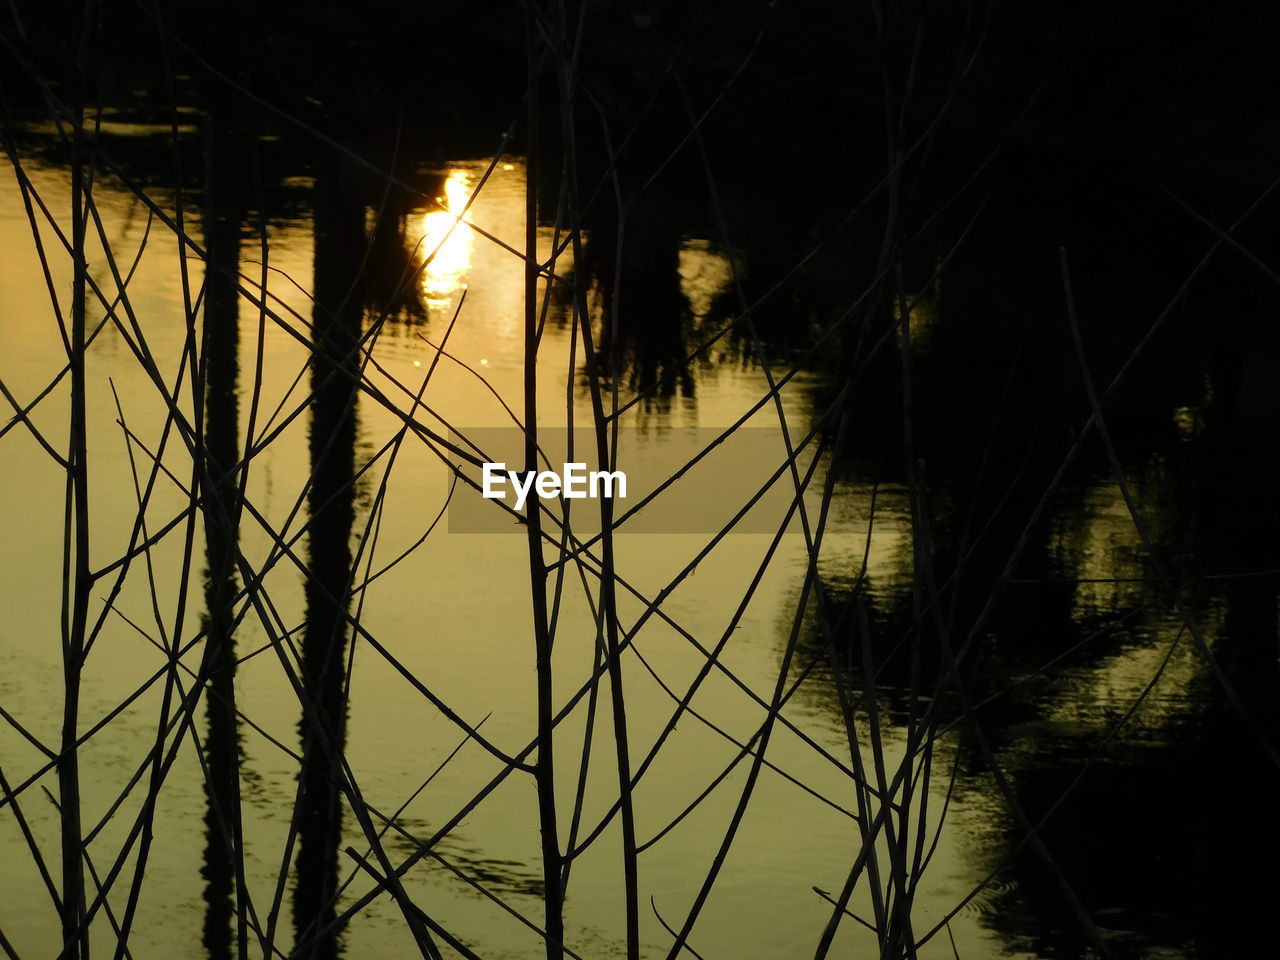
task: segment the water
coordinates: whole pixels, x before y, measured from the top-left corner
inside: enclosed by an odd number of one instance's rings
[[[285,954],[339,883],[339,913],[371,887],[356,861],[370,846],[314,737],[337,737],[364,805],[398,821],[381,845],[397,863],[463,808],[502,767],[444,714],[409,678],[415,678],[503,753],[518,753],[535,733],[534,651],[525,538],[430,527],[449,497],[450,473],[417,437],[395,442],[424,376],[432,376],[412,421],[438,431],[509,427],[523,387],[523,267],[524,219],[527,167],[521,156],[485,157],[399,159],[421,198],[371,190],[359,169],[331,158],[271,181],[265,297],[279,323],[198,259],[106,168],[93,186],[103,232],[128,282],[132,317],[104,325],[88,352],[90,567],[101,570],[124,555],[144,515],[143,538],[178,520],[113,590],[114,573],[94,584],[89,621],[104,618],[84,667],[79,730],[111,717],[80,750],[82,821],[92,829],[90,895],[124,849],[124,871],[91,931],[95,951],[112,950],[137,852],[129,834],[142,808],[159,717],[172,719],[211,636],[233,636],[236,718],[219,707],[232,673],[224,661],[211,693],[162,739],[173,760],[164,778],[130,951],[134,957],[222,957],[236,952],[224,819],[209,812],[238,781],[251,914]],[[919,956],[1070,957],[1091,949],[1081,913],[1118,957],[1226,957],[1253,935],[1217,918],[1265,903],[1265,889],[1239,880],[1236,868],[1276,846],[1266,804],[1276,785],[1258,744],[1274,727],[1266,693],[1276,631],[1273,512],[1259,508],[1257,380],[1272,371],[1265,349],[1194,354],[1195,329],[1167,335],[1120,399],[1112,430],[1128,486],[1162,562],[1152,562],[1101,446],[1091,441],[1050,497],[1007,581],[1002,568],[1088,413],[1066,334],[1052,245],[1034,267],[1010,201],[940,279],[915,278],[915,446],[949,642],[970,641],[964,688],[986,739],[976,739],[955,694],[944,695],[923,822],[933,851],[916,892],[911,929],[920,937],[960,907]],[[866,368],[818,570],[823,596],[799,607],[808,552],[797,528],[781,540],[721,659],[741,685],[767,699],[797,621],[795,675],[811,667],[783,712],[750,807],[690,943],[704,956],[785,957],[812,951],[840,889],[859,847],[847,732],[820,622],[856,590],[873,640],[882,762],[892,772],[909,746],[908,725],[931,701],[912,695],[900,639],[922,629],[934,642],[922,671],[931,690],[942,632],[914,608],[913,505],[899,446],[899,338]],[[0,641],[0,769],[19,793],[0,823],[1,929],[18,956],[47,955],[61,944],[60,920],[15,815],[19,811],[56,877],[59,779],[27,737],[56,746],[62,720],[61,608],[65,472],[20,424],[4,433],[5,570]],[[625,444],[731,426],[768,388],[749,337],[727,337],[682,372],[676,362],[723,321],[739,269],[749,300],[770,287],[783,253],[757,245],[726,246],[707,225],[638,221],[639,249],[624,250],[621,401],[646,393],[619,422]],[[486,797],[403,880],[412,901],[483,957],[538,957],[542,912],[538,811],[532,778],[517,771]],[[624,667],[633,767],[663,728],[683,691],[718,641],[771,541],[765,533],[732,533],[694,567],[640,633]],[[765,711],[723,672],[713,671],[635,791],[640,842],[660,833],[734,759]],[[6,391],[26,405],[67,363],[16,178],[0,191],[1,356]],[[643,956],[661,956],[698,889],[746,780],[743,762],[692,813],[640,856]],[[260,203],[214,145],[211,172],[184,195],[186,230],[253,292],[263,272]],[[210,451],[233,463],[253,438],[272,437],[251,459],[235,538],[186,518],[192,461],[136,354],[143,345],[187,419],[204,402]],[[1077,263],[1097,379],[1105,384],[1171,293],[1180,260],[1120,288],[1091,251]],[[619,825],[615,819],[573,865],[566,904],[566,943],[584,957],[623,956]],[[551,298],[536,367],[543,424],[590,423],[588,382],[567,303]],[[795,290],[759,317],[775,375],[853,298],[854,279]],[[616,570],[641,595],[652,598],[696,556],[708,534],[678,528],[618,537]],[[856,350],[852,330],[803,362],[780,396],[792,436],[807,434],[831,400]],[[596,626],[576,571],[568,571],[556,608],[555,699],[562,704],[591,672]],[[384,893],[313,955],[399,956],[416,950],[399,906]],[[578,839],[596,825],[617,793],[606,688],[602,688]],[[339,364],[312,357],[312,341],[366,335],[389,303],[393,314],[369,341],[368,392],[352,401]],[[55,149],[33,149],[21,167],[66,232],[70,178]],[[585,703],[557,731],[556,766],[564,841],[585,730]],[[64,378],[30,417],[55,451],[66,447],[70,384]],[[103,131],[108,154],[145,141],[140,171],[167,154],[163,131],[122,121]],[[566,250],[555,271],[591,280],[595,336],[603,339],[612,288]],[[184,356],[190,313],[208,365],[209,396],[194,400]],[[66,313],[72,272],[49,223],[40,224],[60,308]],[[766,404],[743,435],[783,456],[776,410]],[[859,693],[867,686],[856,628],[836,637]],[[409,553],[349,599],[362,633],[352,640],[337,593]],[[832,955],[873,948],[874,936],[846,919]],[[116,287],[98,239],[89,243],[89,274],[112,298]],[[1055,867],[1027,845],[1009,796],[1039,830]],[[591,224],[588,255],[612,263],[606,224]],[[165,707],[165,646],[186,647]],[[540,259],[558,242],[553,215],[537,227]],[[173,217],[174,190],[156,186],[146,196]],[[234,600],[249,571],[262,577],[254,601]],[[619,611],[625,627],[645,606],[624,592]],[[873,911],[863,883],[848,906],[864,919]],[[434,255],[405,294],[396,286],[432,250]],[[48,147],[52,131],[28,127],[24,144]],[[291,676],[316,706],[306,720]],[[299,805],[299,753],[311,758]],[[1191,305],[1193,321],[1226,300]]]

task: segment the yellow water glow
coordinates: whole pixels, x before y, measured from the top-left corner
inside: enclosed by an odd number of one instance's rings
[[[444,209],[436,209],[426,212],[423,218],[421,252],[428,262],[421,279],[423,294],[429,309],[445,309],[452,303],[454,297],[465,285],[466,278],[472,263],[474,232],[459,215],[464,208],[471,193],[470,178],[466,170],[453,169],[448,173],[444,186],[444,196],[438,199]]]
[[[679,252],[679,270],[682,293],[688,301],[694,316],[703,317],[708,314],[716,298],[730,287],[734,270],[728,256],[712,248],[710,242],[704,239],[689,239],[683,243]]]

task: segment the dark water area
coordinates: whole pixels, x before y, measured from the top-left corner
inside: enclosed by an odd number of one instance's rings
[[[864,533],[823,542],[811,591],[800,536],[790,538],[737,669],[766,698],[780,669],[807,668],[788,721],[846,764],[852,735],[876,767],[918,750],[919,845],[937,844],[937,888],[914,876],[906,905],[851,902],[895,931],[836,944],[896,956],[1231,958],[1266,952],[1280,843],[1280,506],[1280,328],[1275,324],[1280,93],[1271,63],[1280,11],[1262,3],[1012,4],[530,4],[410,5],[160,4],[9,9],[0,77],[6,153],[45,190],[64,182],[88,144],[103,183],[105,234],[131,237],[148,213],[130,195],[188,213],[196,294],[172,264],[141,282],[202,318],[169,344],[200,343],[199,457],[186,463],[200,529],[193,580],[202,639],[186,679],[204,690],[179,821],[200,822],[193,865],[159,851],[194,935],[176,946],[140,926],[135,956],[470,956],[444,931],[457,917],[480,956],[539,957],[543,938],[493,921],[495,898],[537,918],[545,896],[530,789],[426,844],[493,772],[480,746],[428,809],[415,790],[460,732],[402,706],[392,684],[443,684],[513,755],[534,729],[529,670],[478,650],[490,635],[527,634],[527,559],[497,546],[445,546],[382,601],[366,582],[394,486],[370,468],[405,419],[359,386],[370,377],[415,420],[414,386],[459,321],[458,365],[517,402],[525,189],[537,199],[536,249],[554,269],[538,331],[567,365],[537,389],[588,418],[593,387],[635,401],[639,431],[728,424],[782,375],[790,434],[823,439],[834,513],[859,519]],[[741,843],[751,874],[691,939],[704,956],[808,956],[859,846],[853,823],[834,831],[787,798]],[[617,866],[584,859],[577,919],[565,933],[585,957],[624,956]],[[690,740],[637,812],[660,827],[727,761]],[[691,900],[724,826],[718,819],[644,881],[658,906]],[[751,571],[704,573],[707,597],[668,605],[711,648]],[[439,873],[404,885],[417,907],[385,896],[364,928],[352,903],[407,858]],[[61,932],[0,910],[12,957],[56,951]],[[435,467],[406,457],[408,529],[435,511]],[[646,751],[672,706],[652,685],[629,702]],[[33,766],[13,728],[0,742],[10,810]],[[0,685],[0,707],[38,730],[52,700]],[[594,614],[565,603],[578,668],[595,663]],[[17,248],[30,231],[18,177],[7,184],[2,228]],[[281,600],[245,600],[271,547],[280,547]],[[46,291],[37,266],[3,266],[27,313]],[[370,680],[353,667],[375,634],[401,658]],[[24,542],[62,543],[51,507],[7,551],[16,568]],[[481,409],[472,377],[440,399],[456,423]],[[711,711],[743,741],[757,732],[755,704]],[[264,355],[267,295],[298,322]],[[298,383],[308,394],[290,419],[258,414],[259,390],[286,404]],[[646,913],[642,956],[666,956],[673,933]],[[260,530],[257,504],[304,525],[296,540]],[[14,333],[11,357],[62,364],[59,342],[25,346]],[[789,729],[778,763],[801,770],[813,759]],[[597,332],[598,368],[576,351],[580,314]],[[841,779],[812,791],[852,810],[858,791]],[[35,671],[12,630],[5,672]],[[32,445],[3,455],[18,475],[43,454]],[[649,543],[636,568],[657,573],[670,550]],[[661,666],[686,679],[698,668],[663,650]],[[255,679],[277,653],[289,682]],[[271,736],[286,741],[286,761],[261,759]],[[33,860],[16,827],[4,856]],[[527,84],[527,43],[539,52],[537,83]],[[245,468],[280,436],[278,460]],[[752,938],[746,918],[761,919],[775,939]],[[135,489],[122,481],[115,498],[132,512]],[[29,883],[0,867],[0,890]],[[260,707],[272,736],[245,722]],[[78,112],[90,134],[65,135]],[[21,404],[39,388],[22,372]],[[474,291],[477,330],[463,331]]]

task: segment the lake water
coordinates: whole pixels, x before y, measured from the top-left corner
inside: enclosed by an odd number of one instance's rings
[[[795,294],[792,339],[761,323],[772,375],[799,370],[721,451],[674,520],[615,539],[624,630],[679,576],[622,660],[633,769],[730,625],[724,652],[633,791],[639,854],[642,955],[662,957],[713,861],[748,775],[738,745],[757,735],[793,634],[789,695],[741,827],[689,942],[704,957],[779,958],[812,954],[861,845],[850,746],[831,658],[846,658],[854,695],[875,691],[854,713],[863,763],[893,773],[918,744],[911,729],[937,701],[928,774],[915,759],[910,839],[930,852],[915,888],[910,925],[924,958],[1087,956],[1099,939],[1122,957],[1225,957],[1244,934],[1221,931],[1216,911],[1266,894],[1232,876],[1244,844],[1274,848],[1264,802],[1275,781],[1257,741],[1274,723],[1260,671],[1274,668],[1276,575],[1266,561],[1275,528],[1236,425],[1251,422],[1250,385],[1273,369],[1263,347],[1235,359],[1189,349],[1215,301],[1195,302],[1128,385],[1111,431],[1134,504],[1161,561],[1154,564],[1102,446],[1091,439],[1028,528],[1027,520],[1090,414],[1071,351],[1051,243],[1031,275],[1008,211],[994,213],[958,264],[910,279],[920,487],[940,601],[938,621],[914,572],[912,484],[899,447],[902,338],[889,311],[867,323],[882,349],[863,370],[817,569],[822,602],[802,590],[810,554],[798,522],[771,547],[791,484],[680,576],[752,488],[787,456],[779,415],[794,441],[813,430],[859,356],[851,329],[807,353],[858,291],[854,277]],[[299,759],[308,726],[299,697],[342,744],[347,788],[358,789],[391,863],[402,862],[482,791],[504,766],[423,693],[422,685],[502,753],[518,754],[536,733],[537,691],[526,537],[460,530],[452,473],[404,421],[454,436],[501,436],[523,412],[526,161],[514,156],[435,159],[404,165],[420,195],[381,204],[353,168],[293,174],[272,184],[270,216],[231,174],[233,249],[211,271],[105,162],[94,183],[87,274],[111,302],[119,293],[102,239],[129,280],[127,302],[94,338],[86,357],[90,568],[103,570],[161,531],[149,551],[94,582],[88,622],[102,621],[84,663],[78,729],[95,731],[78,753],[90,901],[123,852],[123,871],[91,927],[94,952],[113,951],[129,895],[159,725],[168,754],[129,952],[135,958],[236,956],[232,902],[249,915],[248,955],[282,951],[334,914],[320,904],[337,882],[339,914],[370,889],[368,836],[345,794],[323,799],[339,768],[318,759],[299,805]],[[57,878],[59,776],[33,740],[55,750],[62,734],[65,471],[20,422],[3,433],[4,577],[0,579],[0,768],[13,792],[0,819],[0,930],[18,957],[56,955],[62,926],[17,812]],[[738,272],[755,298],[778,259],[705,230],[658,231],[637,226],[655,261],[625,261],[618,375],[620,446],[636,463],[694,449],[757,405],[770,388],[755,346],[740,326],[681,371],[676,362],[724,323]],[[486,795],[404,875],[404,889],[420,909],[484,958],[540,957],[543,892],[534,778],[517,770]],[[70,231],[69,165],[33,149],[20,166],[55,221],[33,210],[52,273],[47,287],[16,175],[0,188],[0,377],[24,408],[68,363],[49,289],[67,317],[73,272],[55,230]],[[1104,385],[1174,291],[1178,270],[1131,272],[1132,289],[1088,273],[1106,258],[1090,249],[1079,268],[1085,329]],[[624,956],[620,825],[615,817],[573,864],[565,904],[565,943],[581,957]],[[591,424],[590,382],[567,298],[551,296],[537,354],[540,421],[547,430]],[[598,581],[570,563],[553,571],[555,705],[585,684],[596,661]],[[210,450],[239,460],[253,438],[232,550],[191,506],[192,456],[164,393],[191,423],[204,418]],[[389,958],[417,951],[399,905],[384,892],[303,955]],[[601,683],[577,838],[588,836],[618,796],[608,685]],[[584,698],[555,732],[561,844],[570,831],[590,701]],[[211,637],[223,629],[234,645],[235,722],[218,710],[230,671],[190,710],[180,708]],[[313,359],[313,342],[343,331],[369,334],[354,405],[342,365]],[[203,247],[216,231],[221,170],[182,198],[186,233]],[[72,397],[66,376],[29,414],[35,431],[65,454]],[[554,263],[560,277],[584,276],[598,342],[612,290],[568,249]],[[237,783],[244,853],[230,862],[216,786]],[[138,139],[165,156],[165,133],[124,121],[101,137],[108,156]],[[966,649],[963,692],[933,690],[946,653],[941,638]],[[875,934],[846,917],[831,955],[875,950]],[[821,624],[853,594],[860,612],[826,643]],[[564,241],[544,201],[539,258]],[[188,336],[206,361],[207,393],[192,388]],[[848,904],[864,920],[876,914],[864,875]],[[734,769],[670,833],[662,831],[732,763]],[[1027,842],[1011,797],[1043,838],[1048,860]],[[172,218],[174,190],[149,184],[144,195]],[[911,691],[909,650],[922,651],[921,690]],[[228,262],[252,297],[227,295]],[[90,293],[86,320],[94,331],[107,313]],[[763,573],[735,624],[735,611],[763,562]],[[1006,336],[1029,315],[1030,336]],[[182,670],[164,669],[177,643]]]

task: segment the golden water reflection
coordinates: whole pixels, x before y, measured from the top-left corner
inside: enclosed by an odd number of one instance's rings
[[[425,264],[420,283],[429,310],[445,312],[452,306],[458,293],[464,288],[472,262],[475,233],[462,215],[475,186],[468,170],[455,168],[447,172],[439,195],[434,198],[439,206],[425,211],[418,216],[418,222],[410,224],[410,240],[416,243]]]
[[[732,286],[734,266],[729,256],[714,247],[709,240],[698,238],[689,238],[682,243],[679,253],[679,271],[682,293],[688,302],[692,315],[696,317],[704,317],[709,313],[716,300]]]
[[[365,620],[419,676],[430,676],[465,715],[484,716],[500,688],[503,702],[486,729],[514,744],[529,725],[527,658],[513,645],[477,642],[476,585],[522,567],[518,537],[491,543],[443,536],[377,584]],[[448,347],[510,397],[519,382],[523,260],[469,225],[473,224],[519,250],[523,247],[525,167],[501,163],[469,209],[487,162],[449,163],[438,177],[438,201],[408,214],[405,240],[424,268],[419,283],[433,323],[448,319],[466,289],[467,309]],[[849,838],[848,825],[799,805],[785,783],[767,781],[753,813],[760,830],[734,852],[750,866],[711,916],[709,939],[745,956],[769,935],[774,956],[825,919],[826,908],[807,894],[813,884],[839,885],[849,858],[830,838]],[[1116,486],[1099,482],[1056,522],[1050,548],[1058,576],[1082,578],[1070,612],[1074,624],[1139,603],[1144,564],[1128,510]],[[375,773],[378,795],[393,806],[420,784],[421,766],[452,746],[452,734],[398,677],[371,659],[361,663],[349,752]],[[861,480],[840,486],[823,571],[832,581],[867,564],[871,607],[887,619],[910,580],[912,534],[907,491]],[[1037,703],[1045,726],[1098,735],[1141,694],[1177,636],[1177,624],[1161,621],[1149,635],[1063,673]],[[19,459],[31,461],[6,478],[11,502],[31,504],[30,550],[24,568],[6,587],[15,635],[50,634],[48,611],[18,601],[58,581],[56,482],[33,470],[39,454],[28,450]],[[796,537],[789,542],[726,657],[750,688],[764,689],[776,670],[776,612],[792,601],[792,575],[807,558]],[[481,863],[515,865],[507,873],[522,882],[532,856],[526,796],[501,794],[454,838]],[[702,563],[700,574],[665,606],[698,636],[713,636],[723,625],[724,586],[748,581],[752,560],[744,539]],[[707,759],[725,746],[690,722],[662,761],[670,766],[644,784],[645,814],[654,820],[705,784]],[[158,245],[140,268],[134,301],[152,324],[148,331],[168,370],[185,341],[172,266]],[[291,488],[305,480],[306,434],[299,425],[264,450],[248,489],[249,500],[283,530]],[[410,544],[446,492],[438,465],[412,452],[388,501],[389,535]],[[708,240],[684,240],[678,257],[681,288],[693,316],[704,316],[733,283],[731,260]],[[1137,721],[1156,740],[1162,726],[1191,712],[1204,669],[1184,642],[1169,660],[1161,685]],[[283,742],[290,741],[297,718],[269,657],[247,661],[239,677],[244,709]],[[95,372],[119,382],[132,429],[147,437],[163,429],[163,411],[108,333],[94,351]],[[927,910],[947,909],[973,880],[966,858],[966,818],[998,807],[974,789],[955,804],[965,828],[949,833],[938,858],[943,886],[921,896]],[[263,784],[249,799],[256,815],[284,833],[278,798],[292,796],[293,768],[255,734],[246,734],[246,775]],[[704,425],[729,422],[764,389],[759,371],[733,367],[703,373],[697,409]],[[61,361],[50,326],[5,330],[9,370],[27,397]],[[681,895],[719,825],[713,822],[656,851],[645,870],[657,893]],[[101,643],[122,653],[94,676],[91,706],[103,713],[138,683],[137,637],[115,624]],[[655,591],[694,544],[672,538],[624,543],[626,570]],[[43,653],[12,645],[0,675],[27,683],[20,706],[56,701],[57,673]],[[306,350],[275,329],[267,333],[264,403],[288,399]],[[587,861],[576,905],[577,938],[609,935],[594,929],[594,917],[607,916],[611,863]],[[440,823],[470,794],[472,767],[460,763],[408,812],[422,823]],[[469,373],[446,363],[431,398],[444,412],[471,413],[495,406]],[[307,220],[273,227],[273,265],[305,280],[315,254]],[[520,593],[498,589],[484,594],[483,636],[518,637],[528,622]],[[153,863],[174,902],[156,902],[154,910],[199,910],[190,870],[174,848]],[[687,676],[702,662],[674,638],[651,630],[640,640],[663,676]],[[698,708],[726,726],[753,721],[755,708],[725,683],[702,693]],[[565,621],[577,628],[558,653],[588,663],[593,635],[590,611],[566,607]],[[120,754],[149,745],[154,733],[141,711],[131,727],[119,724],[98,740]],[[493,922],[462,894],[442,894],[443,883],[414,878],[480,933]],[[0,247],[30,258],[24,221],[13,203],[0,220]],[[361,408],[362,443],[372,445],[399,430],[400,422],[369,405]],[[118,451],[111,471],[96,463],[95,480],[116,503],[134,494]],[[130,243],[140,243],[141,221],[129,221],[126,199],[103,187],[102,204]],[[805,750],[782,739],[773,754],[786,769],[829,779]],[[671,707],[653,687],[629,680],[637,717],[665,716]],[[386,946],[379,906],[350,933],[355,949]],[[175,837],[198,812],[200,799],[180,796],[159,823]],[[962,941],[994,955],[1004,949],[973,918],[960,918]],[[8,271],[2,286],[35,314],[44,291]],[[300,615],[299,587],[286,570],[270,583],[286,614]],[[825,708],[800,717],[832,751],[842,744]],[[414,335],[385,350],[417,368],[434,352]],[[243,369],[254,366],[255,311],[242,311]],[[117,603],[130,612],[149,609],[149,594],[133,581]],[[569,363],[540,370],[547,392],[563,396]],[[913,310],[913,334],[927,334],[937,312],[927,300]],[[105,393],[93,424],[96,436],[117,436]],[[810,415],[806,381],[785,399],[797,420]],[[568,335],[549,330],[544,357],[568,356]],[[241,547],[252,556],[265,555],[269,544],[250,529]],[[409,757],[398,734],[408,727],[425,731]],[[302,296],[281,282],[278,290],[300,314],[309,309]],[[539,255],[548,255],[555,230],[545,226],[538,231]],[[41,171],[41,185],[52,193],[62,185],[58,171]],[[127,542],[128,530],[104,527],[112,542]],[[44,407],[37,414],[51,430],[60,420]],[[430,643],[421,642],[424,611],[430,613]],[[743,922],[744,903],[756,913],[759,926]],[[247,627],[243,639],[250,648],[263,640]],[[261,845],[284,841],[263,827]],[[156,946],[178,956],[189,943]],[[104,751],[91,759],[105,768],[113,756]],[[1206,626],[1215,647],[1219,616]],[[11,737],[2,743],[11,758],[18,748]],[[535,899],[516,883],[514,896]],[[708,803],[707,817],[724,812]]]

